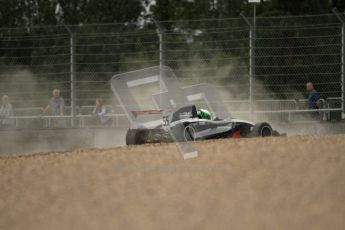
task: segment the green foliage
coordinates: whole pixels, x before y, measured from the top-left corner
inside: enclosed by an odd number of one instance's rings
[[[41,95],[49,95],[52,87],[59,87],[67,98],[69,97],[70,56],[69,35],[61,23],[77,25],[70,28],[77,33],[76,41],[77,63],[76,67],[78,82],[78,97],[93,103],[94,97],[109,89],[107,81],[116,73],[159,64],[158,41],[155,26],[151,23],[143,23],[140,19],[147,19],[152,15],[161,25],[165,30],[165,54],[166,64],[177,70],[181,78],[202,76],[211,81],[213,76],[221,76],[225,85],[232,80],[245,85],[248,75],[248,29],[242,19],[226,20],[217,20],[227,18],[238,18],[241,11],[248,15],[253,15],[253,6],[245,0],[159,0],[148,10],[143,8],[153,0],[17,0],[0,0],[0,90],[8,90],[4,82],[9,82],[8,87],[20,92],[23,88],[15,88],[26,75],[36,84],[27,88],[43,91],[34,96],[36,101],[42,99]],[[324,14],[331,12],[332,7],[337,7],[341,13],[345,10],[345,0],[272,0],[257,5],[257,13],[258,17],[271,16]],[[280,54],[268,48],[257,51],[257,65],[265,66],[270,65],[280,66],[285,65],[297,66],[314,64],[312,62],[321,63],[325,60],[337,63],[340,56],[328,57],[332,54],[338,52],[338,46],[317,48],[319,52],[326,55],[311,59],[305,56],[292,59],[290,56],[298,55],[299,49],[281,49]],[[289,38],[285,40],[257,40],[257,46],[267,47],[274,46],[305,46],[309,44]],[[325,72],[322,66],[317,69],[306,69],[306,78],[277,78],[281,84],[301,84],[314,72]],[[289,37],[308,36],[302,31],[278,32],[273,30],[271,35],[258,30],[258,36],[273,37]],[[297,73],[280,69],[258,68],[256,74],[265,76],[259,80],[269,83],[271,79],[264,75],[269,72],[278,75],[284,71],[292,75]],[[320,44],[337,43],[331,38],[318,38],[313,42]],[[298,25],[304,22],[296,20],[287,22],[283,20],[272,24],[287,25]],[[92,83],[93,94],[86,99],[85,93],[90,91],[90,81],[97,81],[101,83]],[[340,33],[337,29],[317,34],[324,36]],[[258,26],[271,26],[268,20],[261,23],[259,18]],[[190,75],[190,71],[184,72],[180,70],[192,68],[197,69]],[[104,23],[109,25],[86,25]],[[266,57],[269,52],[273,52],[271,57]],[[193,20],[203,18],[215,20]],[[241,27],[243,31],[235,32]],[[316,79],[321,76],[311,76]],[[19,76],[11,79],[12,75]],[[272,55],[283,56],[278,58]],[[51,27],[46,25],[56,25]]]

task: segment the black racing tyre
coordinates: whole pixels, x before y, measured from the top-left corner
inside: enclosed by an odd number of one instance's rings
[[[190,126],[186,126],[184,129],[184,137],[185,141],[191,141],[195,140],[196,132],[194,127]]]
[[[148,135],[148,130],[132,129],[128,129],[126,136],[126,145],[137,145],[144,144],[146,143],[147,133]]]
[[[181,142],[185,142],[186,140],[184,136],[184,132],[185,128],[184,124],[179,124],[175,125],[175,126],[171,128],[171,134],[172,132],[174,139],[173,137],[174,141]]]
[[[273,131],[272,135],[275,136],[282,136],[278,131],[274,130]]]
[[[136,130],[128,129],[126,135],[126,145],[133,145],[135,144]]]
[[[245,124],[241,124],[243,125],[240,125],[239,129],[241,137],[250,137],[251,133],[251,128],[252,126]]]
[[[273,135],[273,131],[271,125],[266,122],[263,122],[255,124],[251,133],[253,137],[264,137],[271,136]]]

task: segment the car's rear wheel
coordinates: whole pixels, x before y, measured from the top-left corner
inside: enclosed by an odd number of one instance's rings
[[[266,122],[261,122],[263,123],[259,123],[255,124],[251,133],[253,137],[260,137],[258,136],[264,137],[271,136],[273,135],[273,131],[271,125]]]
[[[146,139],[148,131],[149,130],[132,129],[128,129],[126,136],[126,145],[135,145],[144,144],[146,143]]]

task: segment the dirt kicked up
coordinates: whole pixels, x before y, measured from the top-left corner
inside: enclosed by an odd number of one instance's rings
[[[327,136],[301,136],[270,138],[221,140],[196,143],[200,157],[183,161],[174,144],[163,144],[96,150],[78,150],[60,153],[39,154],[28,156],[0,157],[0,229],[46,229],[104,229],[258,229],[345,229],[345,135],[331,135]]]

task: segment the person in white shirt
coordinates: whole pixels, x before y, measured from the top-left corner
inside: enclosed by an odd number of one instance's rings
[[[9,98],[7,95],[3,95],[2,98],[2,103],[0,109],[0,127],[5,128],[7,128],[13,126],[15,121],[13,118],[8,118],[15,115],[14,114],[13,107],[9,100]]]
[[[95,107],[92,113],[93,116],[95,117],[99,117],[99,122],[103,125],[107,125],[111,123],[111,117],[105,116],[107,114],[106,107],[103,102],[103,99],[101,98],[97,98],[95,102]]]

